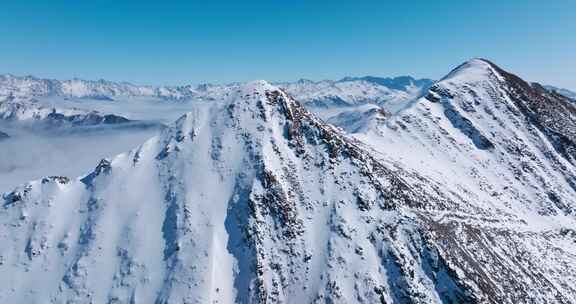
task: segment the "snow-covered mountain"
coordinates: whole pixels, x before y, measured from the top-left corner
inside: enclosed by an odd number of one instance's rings
[[[29,183],[4,195],[0,215],[0,301],[14,303],[54,302],[135,303],[265,303],[570,303],[576,301],[576,232],[574,228],[573,139],[565,130],[557,130],[556,123],[571,127],[575,120],[565,102],[506,73],[486,61],[474,60],[459,68],[431,88],[429,94],[398,116],[372,115],[370,128],[362,129],[368,143],[381,150],[380,154],[323,122],[281,90],[262,81],[228,87],[212,102],[195,103],[193,111],[135,150],[100,162],[94,171],[78,179],[51,177]],[[564,115],[550,120],[559,106]]]
[[[104,80],[92,81],[79,79],[65,80],[43,79],[30,76],[26,76],[22,77],[6,74],[0,76],[0,96],[33,97],[54,96],[113,100],[120,97],[126,97],[143,96],[177,100],[186,99],[195,94],[195,89],[190,86],[177,86],[173,87],[163,86],[154,86],[136,85],[124,82],[112,82]]]
[[[435,249],[427,247],[424,236],[417,228],[415,215],[401,209],[444,202],[436,194],[422,201],[423,189],[410,188],[399,174],[374,159],[362,148],[313,116],[283,92],[263,82],[256,82],[223,91],[222,101],[196,105],[196,110],[178,120],[174,126],[135,150],[101,162],[93,172],[77,180],[53,177],[30,183],[5,196],[0,216],[1,301],[32,302],[48,299],[55,302],[67,301],[180,303],[185,302],[307,302],[333,300],[352,301],[360,298],[370,301],[417,296],[429,301],[467,296],[446,270],[446,264],[437,258],[424,261],[429,269],[404,262],[420,260],[420,254],[436,256]],[[432,273],[437,273],[449,284],[436,291]]]
[[[448,170],[453,169],[466,177],[451,175],[461,182],[473,177],[471,184],[490,194],[495,191],[501,195],[510,195],[514,188],[531,202],[545,204],[570,205],[576,198],[575,170],[576,158],[576,108],[567,97],[548,91],[536,83],[528,83],[485,60],[476,59],[463,64],[429,89],[428,94],[406,109],[389,119],[376,120],[371,117],[363,121],[363,127],[357,136],[367,141],[383,142],[374,144],[382,150],[427,151],[410,155],[390,152],[389,155],[397,156],[399,161],[417,167],[424,163],[433,163],[418,171],[441,172],[445,175]],[[570,213],[571,209],[567,207],[562,213]],[[520,200],[516,196],[508,199]],[[500,187],[506,187],[502,194]],[[489,175],[494,175],[494,179],[489,179]]]
[[[407,76],[391,78],[368,77],[348,77],[338,81],[329,81],[331,80],[319,81],[301,80],[291,83],[278,83],[277,85],[293,96],[302,103],[310,107],[355,106],[365,104],[372,104],[381,105],[386,104],[391,107],[397,106],[406,101],[416,98],[433,84],[433,81],[428,79],[417,79]]]
[[[441,243],[442,251],[450,251],[459,256],[457,264],[469,266],[482,280],[483,288],[493,288],[493,297],[512,303],[575,303],[574,269],[568,265],[576,253],[576,234],[574,218],[576,203],[576,109],[566,97],[548,91],[536,83],[528,83],[485,60],[476,59],[463,64],[433,86],[426,96],[415,102],[413,106],[385,120],[368,117],[355,136],[383,153],[388,157],[444,185],[443,190],[456,192],[466,201],[474,202],[478,209],[459,212],[452,210],[437,214],[436,228],[454,232],[452,240]]]
[[[355,107],[339,111],[330,111],[332,115],[324,115],[325,120],[331,124],[340,127],[349,133],[362,133],[370,129],[370,125],[376,122],[385,120],[392,115],[381,107],[371,104],[360,107]]]
[[[59,96],[69,98],[84,98],[108,100],[115,100],[130,97],[147,97],[168,100],[199,100],[216,98],[223,91],[238,84],[217,85],[205,84],[194,86],[190,85],[182,86],[150,86],[136,85],[124,82],[112,82],[103,80],[93,81],[77,79],[67,80],[42,79],[30,76],[20,77],[7,74],[0,76],[0,96],[33,97]],[[366,77],[348,77],[338,81],[318,81],[302,80],[295,82],[277,83],[280,87],[308,106],[350,106],[371,103],[380,105],[387,102],[391,105],[400,103],[406,100],[414,98],[427,89],[433,82],[428,79],[417,79],[407,76],[392,78]]]
[[[572,99],[573,102],[576,102],[576,92],[570,90],[549,85],[545,85],[544,87],[550,91],[560,94],[571,99]]]
[[[11,95],[0,100],[0,120],[11,122],[33,124],[40,123],[44,125],[55,126],[88,126],[112,124],[125,124],[132,121],[124,117],[112,114],[105,114],[94,111],[89,111],[73,108],[59,108],[46,106],[34,99],[25,97],[15,97]]]

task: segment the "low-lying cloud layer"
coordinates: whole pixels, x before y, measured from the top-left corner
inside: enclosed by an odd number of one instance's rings
[[[80,99],[74,100],[59,98],[46,98],[40,102],[60,107],[73,107],[110,113],[124,116],[139,122],[128,125],[104,126],[77,128],[66,128],[47,130],[41,127],[25,126],[4,122],[0,124],[0,129],[11,137],[0,142],[0,193],[12,190],[16,186],[29,181],[47,176],[63,175],[73,178],[89,172],[97,164],[100,159],[122,153],[136,147],[159,132],[161,124],[169,124],[190,109],[190,104],[167,103],[154,100],[133,100],[113,101],[91,100]]]

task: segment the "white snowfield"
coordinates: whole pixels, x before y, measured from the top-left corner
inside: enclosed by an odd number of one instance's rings
[[[316,117],[282,90],[263,81],[222,87],[212,92],[212,100],[194,103],[193,109],[156,137],[129,152],[101,161],[91,173],[76,179],[55,176],[31,182],[3,195],[0,208],[0,303],[576,303],[575,161],[576,109],[565,99],[517,79],[487,61],[476,59],[461,66],[430,88],[425,96],[402,107],[396,115],[373,107],[355,117],[347,135]]]

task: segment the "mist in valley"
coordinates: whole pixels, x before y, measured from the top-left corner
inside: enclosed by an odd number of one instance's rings
[[[39,98],[39,101],[49,106],[90,110],[120,115],[135,121],[127,124],[83,127],[50,128],[44,125],[35,123],[21,124],[10,122],[0,122],[0,130],[11,137],[0,141],[0,193],[10,191],[15,187],[31,180],[41,179],[46,176],[65,176],[73,178],[89,173],[98,163],[100,159],[113,156],[131,150],[159,133],[161,129],[189,110],[191,106],[189,103],[173,103],[161,100],[147,99],[116,100],[112,101],[85,99],[72,99],[57,97]]]

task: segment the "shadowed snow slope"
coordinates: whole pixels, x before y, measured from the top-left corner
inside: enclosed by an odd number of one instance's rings
[[[346,137],[311,114],[282,91],[262,81],[222,89],[215,102],[197,103],[193,111],[135,150],[101,162],[92,173],[75,180],[54,176],[26,184],[4,195],[0,215],[0,301],[10,303],[62,302],[127,303],[314,303],[415,303],[534,302],[574,302],[574,241],[573,220],[568,210],[550,202],[547,216],[557,216],[557,223],[535,228],[505,206],[485,204],[482,197],[468,196],[378,158],[360,143]],[[484,153],[498,148],[482,130],[470,131],[483,148],[472,147]],[[515,200],[520,212],[529,212],[530,208]],[[569,204],[559,192],[555,192],[562,204]],[[458,130],[472,128],[460,121]],[[466,140],[469,135],[459,135],[458,140]]]

